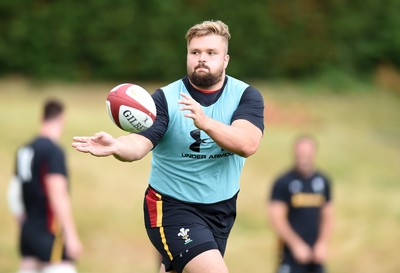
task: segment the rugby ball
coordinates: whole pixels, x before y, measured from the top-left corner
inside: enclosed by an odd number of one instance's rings
[[[154,101],[149,93],[143,88],[141,86],[129,83],[124,83],[113,88],[109,93],[106,100],[106,105],[108,113],[112,121],[121,129],[128,132],[137,133],[146,130],[153,125],[156,115],[156,107]]]

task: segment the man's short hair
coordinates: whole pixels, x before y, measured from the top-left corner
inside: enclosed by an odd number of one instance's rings
[[[53,119],[57,117],[64,112],[64,104],[60,101],[56,99],[48,99],[45,103],[43,113],[43,120],[45,121]]]
[[[227,43],[231,36],[229,32],[229,28],[226,24],[219,20],[212,20],[208,21],[204,21],[201,23],[197,24],[193,26],[187,31],[186,36],[187,43],[190,43],[191,40],[196,37],[208,36],[209,35],[217,35],[221,36],[225,39]]]

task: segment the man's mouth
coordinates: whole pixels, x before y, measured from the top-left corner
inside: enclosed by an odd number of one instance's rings
[[[209,70],[209,68],[205,66],[196,66],[195,69],[195,71],[200,72],[208,72]]]

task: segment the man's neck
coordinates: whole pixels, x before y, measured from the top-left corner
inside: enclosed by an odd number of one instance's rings
[[[295,168],[296,172],[303,178],[305,179],[309,179],[314,175],[316,170],[315,169],[311,169],[306,171],[307,170],[302,170]]]
[[[56,142],[60,139],[61,133],[58,124],[55,124],[51,121],[47,122],[44,122],[41,126],[40,131],[40,135],[48,138],[55,142]]]

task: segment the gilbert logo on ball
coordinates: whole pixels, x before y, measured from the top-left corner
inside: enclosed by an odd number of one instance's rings
[[[113,88],[108,94],[106,102],[107,110],[112,121],[120,128],[125,131],[136,133],[146,130],[153,125],[153,123],[156,117],[156,106],[150,94],[142,87],[134,84],[127,83],[121,84]]]

